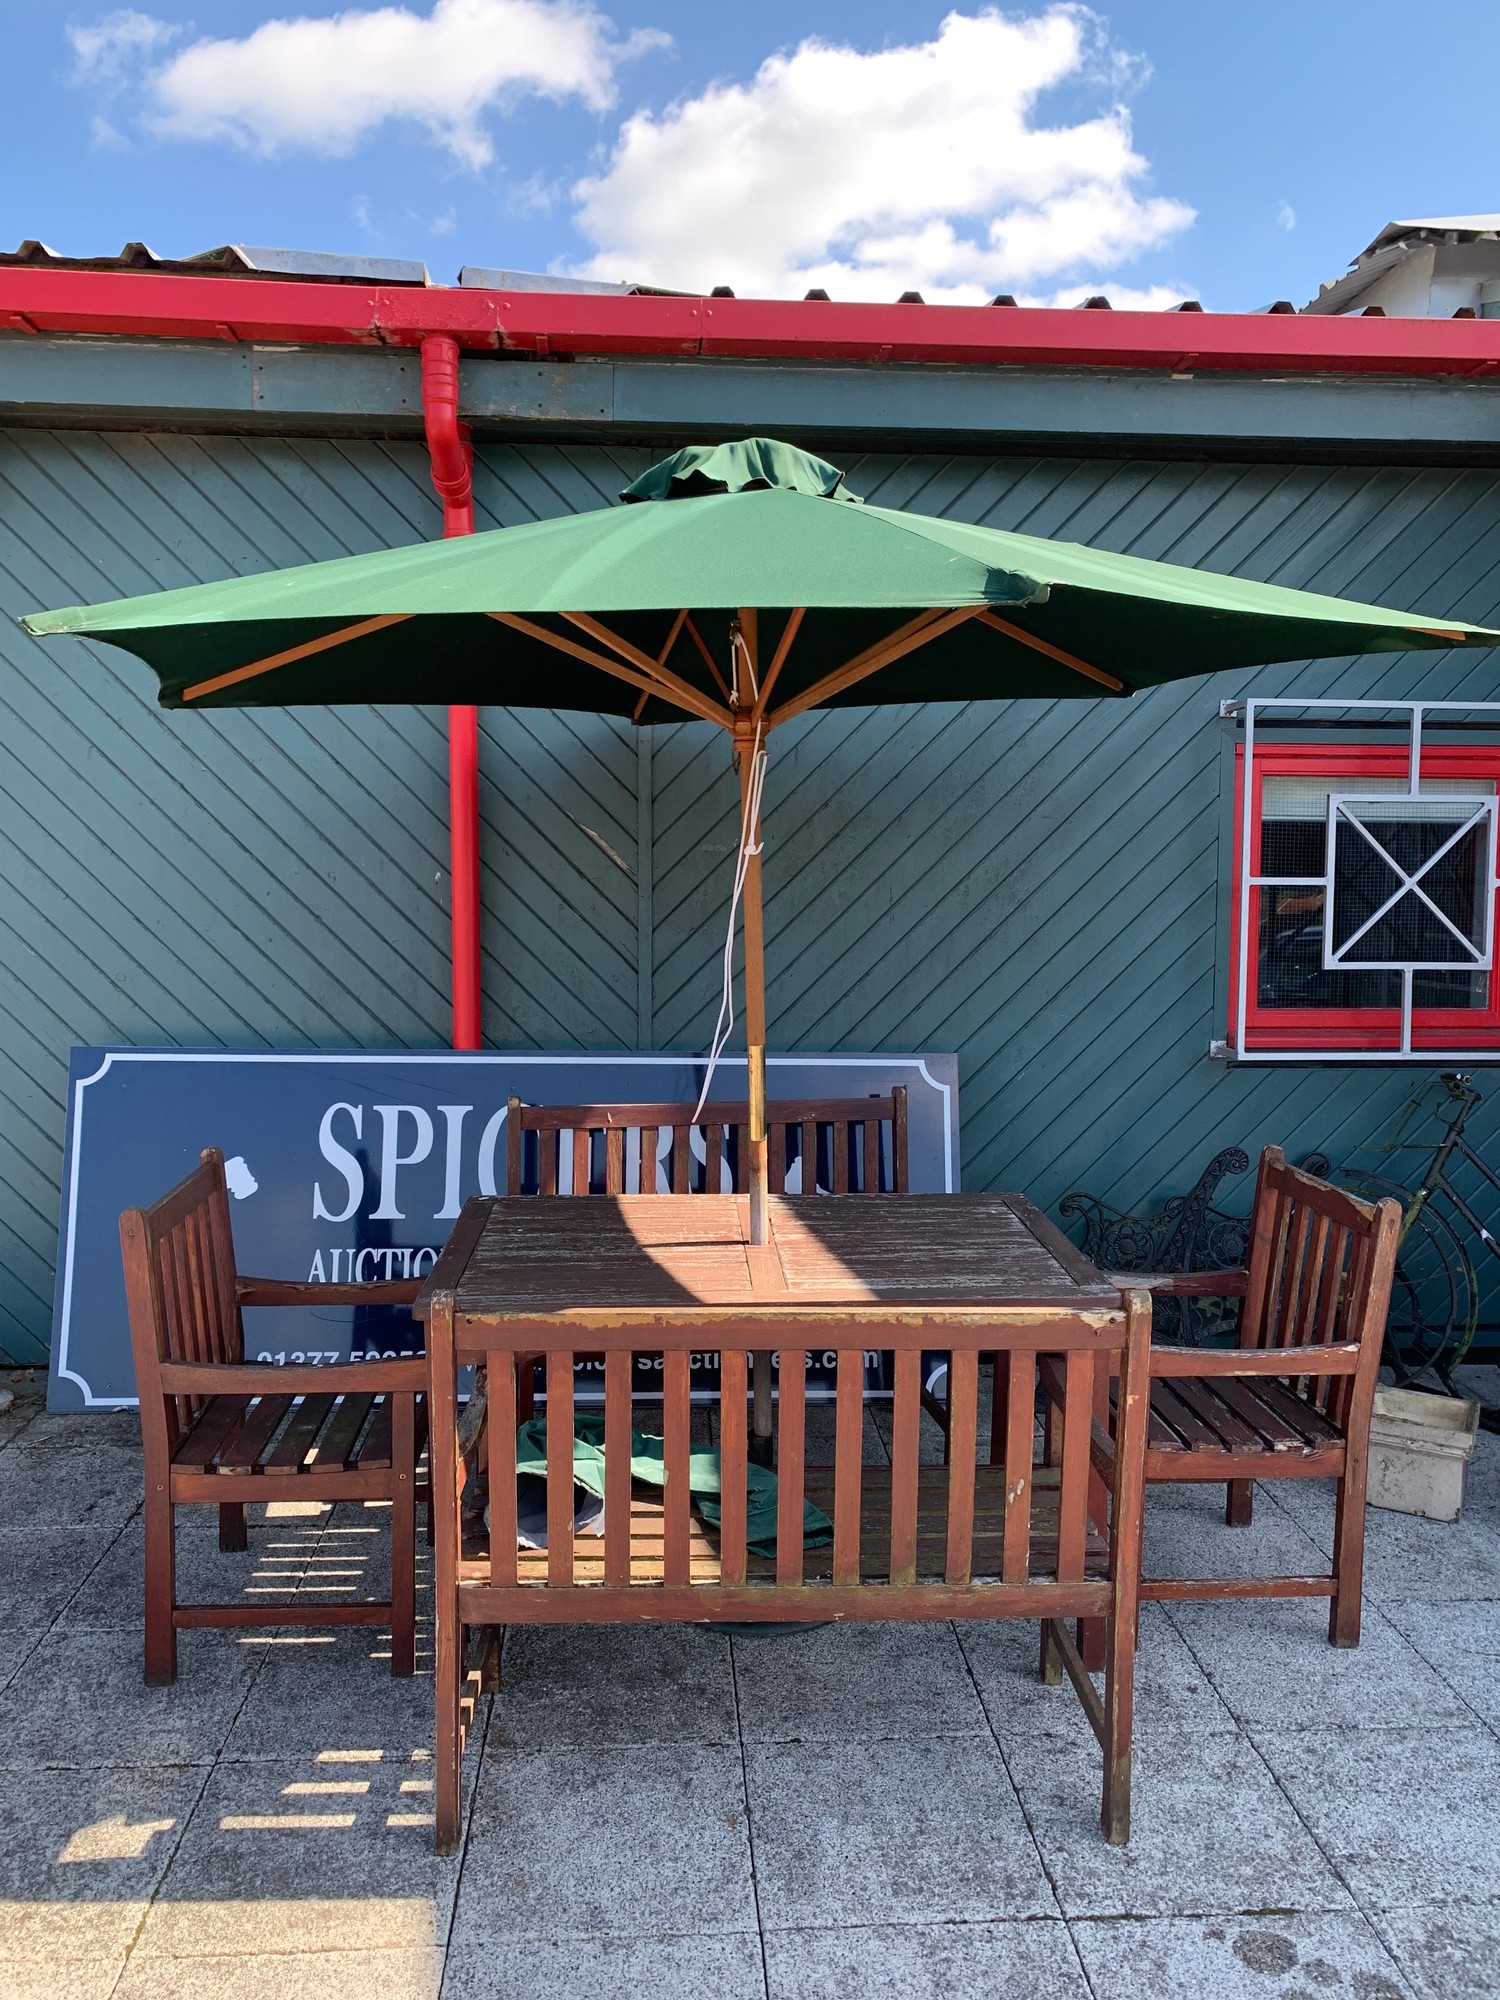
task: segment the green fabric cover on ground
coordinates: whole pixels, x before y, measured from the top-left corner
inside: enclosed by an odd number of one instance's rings
[[[778,1483],[775,1473],[752,1462],[747,1465],[747,1548],[752,1555],[773,1556],[776,1551]],[[573,1483],[600,1500],[605,1489],[604,1415],[581,1412],[574,1417],[573,1456]],[[702,1449],[689,1452],[689,1487],[700,1514],[710,1526],[717,1527],[720,1520],[720,1455],[717,1449]],[[631,1470],[633,1479],[664,1489],[666,1479],[662,1438],[631,1429]],[[517,1475],[545,1476],[547,1461],[547,1418],[537,1417],[520,1426],[517,1435]],[[804,1499],[803,1547],[822,1547],[832,1539],[832,1522],[823,1512]]]

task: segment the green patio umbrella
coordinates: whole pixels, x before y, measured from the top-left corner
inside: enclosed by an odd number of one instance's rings
[[[743,819],[734,898],[743,894],[753,1234],[763,1241],[767,1160],[764,1115],[765,1019],[759,821],[768,732],[816,706],[1019,697],[1118,697],[1174,679],[1286,660],[1500,643],[1500,634],[1445,618],[1407,614],[1083,547],[861,504],[835,467],[771,439],[679,451],[626,488],[618,508],[28,618],[27,631],[103,640],[137,654],[158,673],[162,703],[173,708],[344,702],[480,703],[597,711],[648,723],[692,716],[719,725],[734,739]]]

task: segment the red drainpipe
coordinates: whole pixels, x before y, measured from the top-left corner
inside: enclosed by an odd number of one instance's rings
[[[481,988],[478,763],[477,707],[449,706],[450,862],[452,945],[452,1044],[457,1051],[481,1047]],[[444,539],[473,533],[472,456],[468,427],[459,422],[459,343],[450,335],[429,335],[421,342],[423,410],[433,483],[444,504]]]

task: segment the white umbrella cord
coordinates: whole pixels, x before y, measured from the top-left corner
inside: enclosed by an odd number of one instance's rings
[[[762,726],[758,721],[752,753],[751,774],[742,815],[741,835],[724,948],[721,1002],[701,1093],[693,1115],[693,1123],[697,1122],[708,1099],[717,1063],[734,1025],[733,998],[733,953],[737,915],[751,857],[761,852],[761,843],[754,837],[760,821],[761,797],[769,755],[762,749]]]

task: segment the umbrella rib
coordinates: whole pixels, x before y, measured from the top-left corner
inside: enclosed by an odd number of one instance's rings
[[[845,689],[983,612],[983,605],[971,605],[949,610],[928,610],[923,613],[786,702],[765,718],[767,728],[779,725]]]
[[[191,701],[305,658],[339,646],[408,619],[413,614],[386,614],[365,620],[276,654],[206,680],[194,683],[183,689],[180,698],[183,702]]]
[[[986,609],[979,614],[982,623],[1031,648],[1071,670],[1117,693],[1128,692],[1126,683],[1101,669],[1091,665]]]
[[[684,683],[680,692],[604,654],[515,614],[491,611],[486,616],[605,672],[650,695],[662,698],[696,716],[723,726],[728,726],[725,718],[712,702]]]
[[[636,647],[589,614],[563,612],[562,616],[569,622],[615,652],[623,659],[656,683],[663,695],[676,700],[679,706],[689,706],[692,700],[707,704],[708,717],[727,728],[732,728],[732,718],[727,709],[722,711],[712,701],[668,669],[657,659]]]
[[[724,699],[727,707],[731,701],[730,691],[724,680],[718,665],[689,612],[683,614],[685,627],[695,643]],[[670,653],[670,648],[664,649],[663,660]]]
[[[793,609],[790,613],[755,703],[754,716],[757,721],[763,719],[771,692],[786,660],[805,615],[805,607]]]

